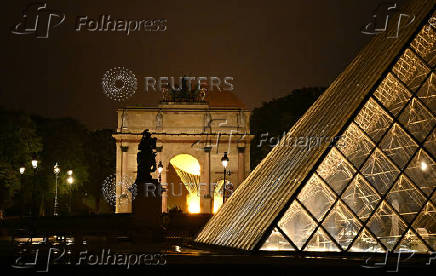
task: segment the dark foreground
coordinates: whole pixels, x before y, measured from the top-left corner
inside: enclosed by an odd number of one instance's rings
[[[307,253],[303,255],[295,252],[247,252],[206,246],[194,243],[192,239],[207,219],[202,217],[187,217],[173,218],[164,230],[151,229],[135,223],[130,216],[42,218],[36,220],[22,220],[12,219],[2,222],[0,241],[0,267],[1,275],[7,275],[6,272],[19,273],[43,272],[68,274],[97,273],[111,274],[128,273],[137,273],[143,275],[170,275],[174,273],[178,275],[242,275],[259,272],[263,275],[296,275],[313,272],[320,273],[350,274],[350,272],[361,274],[392,272],[409,273],[427,273],[421,275],[434,275],[436,268],[436,252],[422,255],[405,252],[384,254]]]
[[[377,272],[424,273],[432,276],[436,270],[436,254],[420,255],[414,255],[410,253],[396,253],[376,255],[360,254],[353,255],[323,254],[300,255],[295,253],[271,253],[261,252],[256,254],[223,249],[208,249],[184,239],[173,238],[157,243],[150,243],[132,242],[121,237],[117,240],[104,241],[97,238],[89,239],[85,243],[80,245],[69,243],[69,239],[56,239],[44,244],[36,240],[33,244],[25,243],[13,245],[10,241],[4,240],[0,242],[2,272],[8,271],[14,273],[32,272],[67,273],[80,273],[99,272],[107,274],[132,273],[140,273],[146,275],[168,275],[168,273],[176,273],[182,275],[217,275],[231,275],[252,272],[291,274],[305,272],[324,272],[343,273],[354,272],[367,274]]]

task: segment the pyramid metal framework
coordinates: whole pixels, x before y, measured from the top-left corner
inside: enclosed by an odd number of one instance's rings
[[[205,244],[211,244],[248,250],[321,251],[356,252],[382,252],[406,249],[422,252],[436,251],[436,71],[436,31],[431,21],[436,18],[435,1],[418,0],[409,2],[401,12],[416,15],[416,20],[401,32],[397,39],[386,39],[389,34],[376,36],[247,178],[199,234],[196,241]],[[296,137],[341,137],[326,145],[321,143],[311,148],[291,146],[287,142]]]

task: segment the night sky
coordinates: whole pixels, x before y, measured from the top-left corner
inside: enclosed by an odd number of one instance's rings
[[[344,69],[371,37],[360,32],[361,28],[369,22],[374,11],[382,0],[328,0],[238,1],[129,1],[125,0],[97,1],[84,0],[76,1],[47,1],[48,8],[66,13],[65,22],[51,30],[47,39],[36,38],[32,35],[14,35],[9,31],[22,19],[22,12],[30,1],[8,0],[2,1],[1,16],[1,68],[0,105],[8,109],[19,110],[48,117],[73,117],[91,128],[116,128],[116,108],[126,105],[155,105],[158,93],[143,92],[145,76],[234,76],[235,92],[250,109],[259,106],[265,101],[286,95],[294,89],[313,86],[328,86]],[[120,19],[166,19],[167,30],[162,32],[134,32],[127,36],[124,32],[78,32],[74,31],[78,15],[97,19],[102,13]],[[138,90],[134,96],[122,104],[116,104],[102,93],[101,79],[105,71],[115,66],[124,66],[131,69],[138,77]]]

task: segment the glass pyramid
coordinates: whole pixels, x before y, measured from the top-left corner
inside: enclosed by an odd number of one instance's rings
[[[411,250],[422,253],[436,250],[436,129],[436,34],[435,29],[427,24],[420,30],[373,91],[356,111],[346,127],[342,131],[340,138],[323,156],[278,221],[268,239],[262,245],[261,250],[278,250],[282,249],[300,251],[384,252],[388,251]]]

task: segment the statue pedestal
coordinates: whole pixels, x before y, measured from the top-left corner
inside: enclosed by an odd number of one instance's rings
[[[132,208],[133,215],[137,224],[148,228],[159,229],[162,224],[162,189],[159,183],[156,179],[151,179],[151,180],[141,184],[137,184],[137,195],[133,203],[133,210]]]

